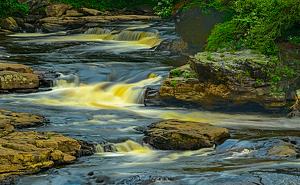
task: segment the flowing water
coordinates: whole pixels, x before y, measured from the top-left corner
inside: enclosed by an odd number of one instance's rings
[[[54,131],[76,139],[80,139],[97,143],[108,142],[114,145],[116,152],[105,152],[99,144],[96,148],[97,153],[92,156],[82,157],[74,164],[65,166],[40,174],[23,177],[19,180],[18,184],[38,185],[43,184],[96,184],[102,180],[112,184],[299,184],[299,168],[300,161],[296,159],[290,160],[275,159],[261,157],[251,158],[243,155],[252,151],[245,150],[230,157],[213,157],[209,154],[217,150],[226,149],[237,143],[250,143],[285,136],[299,136],[300,119],[288,119],[279,114],[213,112],[181,107],[145,107],[143,103],[146,85],[160,85],[170,70],[187,62],[179,58],[168,56],[169,52],[161,52],[155,51],[156,45],[164,39],[175,39],[174,24],[170,22],[135,22],[112,23],[103,25],[99,28],[89,29],[85,34],[69,35],[64,32],[45,34],[41,33],[29,34],[24,33],[0,38],[0,50],[9,54],[9,61],[28,65],[35,69],[42,69],[60,73],[60,77],[54,82],[55,86],[52,91],[29,94],[8,94],[0,96],[0,108],[12,111],[38,113],[42,114],[51,120],[51,124],[43,127],[26,129],[40,131]],[[171,118],[203,122],[222,127],[228,128],[232,137],[216,148],[208,148],[195,151],[165,151],[152,149],[148,146],[143,146],[141,140],[143,135],[133,129],[137,126],[145,126],[157,121]],[[88,172],[93,172],[92,177]]]

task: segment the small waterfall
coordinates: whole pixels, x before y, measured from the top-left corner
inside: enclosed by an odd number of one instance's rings
[[[90,28],[83,34],[88,34],[103,35],[107,35],[111,33],[111,30],[109,29],[96,27],[94,28]]]
[[[138,41],[145,38],[155,38],[160,36],[156,33],[149,32],[135,31],[127,31],[125,30],[118,34],[110,35],[103,39],[106,40],[124,41]]]
[[[113,144],[109,143],[100,143],[102,144],[95,143],[94,146],[94,152],[97,154],[102,154],[106,152],[117,152],[117,151]]]
[[[116,144],[114,144],[115,147],[118,152],[126,153],[130,152],[139,153],[146,153],[152,150],[147,146],[143,146],[133,141],[129,140],[125,141],[127,142]]]
[[[94,146],[95,153],[102,154],[100,153],[104,153],[104,151],[103,147],[99,144],[95,145]]]

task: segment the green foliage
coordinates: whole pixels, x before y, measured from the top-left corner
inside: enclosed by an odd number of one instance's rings
[[[191,78],[195,77],[191,74],[185,74],[185,76],[183,77],[187,78]]]
[[[172,81],[170,84],[170,86],[174,87],[177,83],[178,85],[178,82],[176,81]]]
[[[209,51],[213,51],[217,49],[216,47],[220,48],[225,47],[230,47],[236,49],[244,45],[251,49],[254,49],[268,55],[275,55],[278,53],[278,49],[275,43],[280,38],[282,33],[300,22],[300,11],[299,0],[292,1],[288,0],[216,0],[216,2],[223,3],[225,9],[236,12],[233,19],[222,24],[217,25],[212,31],[212,33],[208,40],[207,49]],[[221,36],[221,41],[217,40],[218,36]]]
[[[171,77],[179,77],[181,75],[181,71],[176,69],[172,70],[171,69],[171,73],[174,75]]]
[[[15,11],[20,13],[24,15],[23,16],[27,13],[29,9],[26,6],[26,4],[22,5],[19,4],[17,0],[1,0],[0,3],[0,17],[3,17],[14,16]]]
[[[211,34],[207,40],[207,43],[206,50],[211,52],[216,51],[219,49],[223,49],[224,48],[229,50],[231,48],[236,48],[236,44],[235,37],[236,35],[242,33],[242,31],[238,30],[236,27],[235,23],[231,22],[233,21],[227,21],[229,22],[222,23],[215,25],[214,29],[213,29]]]
[[[119,8],[117,9],[124,8],[134,8],[139,6],[140,5],[148,5],[155,6],[156,0],[109,0],[111,1],[105,0],[50,0],[52,1],[56,1],[71,5],[75,8],[78,9],[84,7],[90,8],[97,9],[101,11],[109,10],[115,8]]]
[[[197,7],[202,8],[202,12],[206,14],[209,14],[210,13],[210,9],[214,9],[221,10],[223,6],[221,4],[219,1],[211,0],[195,0],[191,1],[188,5],[187,3],[187,6],[183,7],[184,12],[185,11],[192,7]]]
[[[155,14],[156,14],[161,17],[165,19],[169,17],[171,14],[173,8],[175,4],[175,0],[157,0],[157,3],[155,7],[154,6]]]
[[[51,139],[52,135],[50,134],[48,134],[47,137],[47,139]]]

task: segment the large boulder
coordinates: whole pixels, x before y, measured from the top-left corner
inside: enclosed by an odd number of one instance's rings
[[[82,13],[80,13],[76,10],[67,10],[65,16],[68,17],[79,17],[85,15]]]
[[[9,18],[1,19],[0,22],[0,26],[3,30],[4,29],[16,32],[16,31],[20,30],[19,29],[17,22],[11,17],[7,17]]]
[[[169,150],[196,150],[205,147],[212,147],[213,145],[218,143],[221,139],[230,137],[229,131],[225,128],[216,127],[207,123],[203,123],[187,121],[173,120],[166,120],[162,121],[156,122],[144,128],[142,127],[135,128],[138,130],[143,132],[146,136],[143,140],[147,143],[158,149]]]
[[[212,9],[210,9],[210,13],[203,13],[204,9],[196,7],[192,7],[187,10],[188,11],[183,11],[181,7],[179,10],[171,16],[174,18],[175,26],[175,30],[178,35],[182,38],[182,40],[188,44],[190,51],[190,53],[194,53],[198,51],[205,44],[207,39],[215,25],[218,23],[224,22],[223,17],[225,13],[221,13],[216,10]]]
[[[50,17],[59,17],[63,15],[66,11],[68,9],[68,5],[62,3],[59,3],[55,4],[48,6],[45,10],[47,16]]]
[[[266,71],[271,71],[275,74],[277,69],[285,68],[285,66],[277,66],[277,68],[271,67],[273,60],[261,54],[254,53],[250,50],[245,50],[233,53],[225,52],[218,52],[210,53],[202,52],[190,57],[189,65],[171,71],[169,76],[165,81],[163,85],[159,90],[159,94],[164,102],[172,103],[173,100],[180,100],[184,102],[192,102],[198,104],[206,109],[223,109],[239,107],[238,111],[242,105],[251,105],[251,107],[244,106],[246,110],[274,110],[279,111],[284,109],[289,103],[286,97],[294,97],[294,90],[300,87],[298,82],[293,85],[290,85],[289,75],[284,75],[277,78],[281,80],[276,84],[270,81],[272,75],[268,75]],[[185,71],[191,71],[190,75]]]

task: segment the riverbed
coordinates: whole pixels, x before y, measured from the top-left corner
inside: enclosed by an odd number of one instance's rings
[[[0,49],[8,53],[7,61],[28,65],[34,69],[40,69],[61,74],[54,83],[52,91],[41,92],[29,94],[0,94],[0,108],[11,111],[43,114],[52,123],[43,127],[26,129],[40,132],[49,131],[60,133],[66,136],[96,143],[109,143],[115,146],[117,152],[105,152],[99,149],[95,155],[79,158],[75,164],[63,166],[41,173],[18,178],[17,184],[35,185],[46,184],[66,185],[89,184],[167,184],[293,184],[299,184],[300,162],[298,158],[294,159],[271,158],[262,156],[248,157],[244,154],[253,152],[246,149],[231,156],[215,156],[209,155],[218,150],[224,150],[238,143],[248,144],[285,137],[299,137],[300,118],[290,119],[286,118],[284,114],[253,112],[233,112],[227,111],[221,112],[207,111],[195,108],[144,106],[144,97],[147,86],[159,86],[171,70],[188,62],[176,56],[169,56],[169,52],[155,50],[157,44],[165,39],[176,39],[175,27],[171,21],[137,21],[133,22],[111,23],[100,25],[101,29],[92,29],[85,34],[68,35],[64,32],[47,34],[43,33],[28,34],[24,33],[10,36],[0,36]],[[138,126],[146,126],[152,123],[164,119],[178,119],[208,123],[228,129],[232,137],[221,145],[196,151],[167,151],[157,150],[142,144],[143,134],[133,129]],[[105,39],[112,32],[120,37]]]

